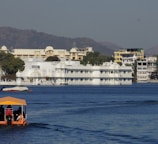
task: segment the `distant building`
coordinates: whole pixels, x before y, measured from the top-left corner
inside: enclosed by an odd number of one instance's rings
[[[147,64],[147,60],[145,59],[143,60],[138,60],[137,63],[137,82],[143,81],[147,81],[148,79],[148,73]]]
[[[73,47],[72,49],[71,47],[70,53],[69,60],[76,60],[80,61],[84,59],[82,58],[88,54],[86,53],[94,52],[92,47],[81,48]]]
[[[153,79],[152,78],[151,76],[153,72],[154,74],[157,70],[157,57],[153,56],[149,57],[146,57],[147,63],[148,75],[149,79]]]
[[[0,51],[4,51],[2,52],[8,53],[9,51],[5,45],[3,45],[0,49]]]
[[[137,57],[133,54],[122,54],[122,64],[127,65],[133,65],[137,59]]]
[[[157,71],[156,73],[157,67],[156,65],[157,57],[147,57],[143,60],[137,60],[137,80],[138,82],[143,81],[147,81],[151,79],[158,79],[156,78],[157,76]]]
[[[143,48],[130,48],[132,49],[128,49],[116,51],[114,53],[114,62],[121,63],[122,63],[122,59],[126,57],[130,57],[131,55],[135,55],[136,58],[140,60],[144,59],[144,52]]]
[[[16,57],[20,58],[25,61],[30,60],[28,59],[33,59],[44,60],[48,58],[50,56],[56,56],[60,59],[71,60],[76,60],[80,61],[82,60],[84,56],[86,56],[88,52],[94,52],[92,47],[78,48],[74,47],[70,49],[70,51],[65,50],[67,49],[56,49],[51,46],[48,46],[44,49],[32,49],[20,48],[12,49],[12,51],[10,51],[10,54],[11,53]],[[5,52],[9,52],[8,50],[6,46],[2,46],[0,50]]]

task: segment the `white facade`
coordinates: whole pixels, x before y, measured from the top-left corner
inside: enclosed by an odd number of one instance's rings
[[[25,70],[22,72],[17,72],[17,80],[18,84],[22,84],[39,85],[127,85],[132,84],[132,68],[128,66],[121,66],[116,63],[112,63],[112,62],[105,63],[101,66],[99,66],[85,65],[87,66],[81,65],[79,61],[70,61],[50,62],[39,62],[31,61],[29,62],[25,62]]]
[[[147,62],[147,66],[149,78],[151,75],[151,73],[156,71],[157,69],[156,62],[157,64],[157,57],[151,56],[153,57],[148,57],[146,58]]]
[[[156,66],[157,57],[148,57],[143,60],[137,61],[137,81],[139,82],[143,81],[147,81],[150,80],[151,73],[155,71],[156,71],[157,67]]]
[[[125,57],[122,57],[122,64],[133,65],[137,59],[137,58],[133,53],[133,55],[127,57],[123,56]]]
[[[143,81],[147,81],[148,80],[148,76],[147,63],[146,59],[145,59],[141,61],[137,61],[137,80],[138,82]]]

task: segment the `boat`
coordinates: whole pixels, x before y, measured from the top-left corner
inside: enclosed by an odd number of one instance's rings
[[[26,126],[27,124],[27,119],[26,108],[27,104],[25,99],[16,98],[11,96],[6,96],[1,98],[0,99],[0,126]]]
[[[25,91],[31,91],[27,88],[29,87],[21,86],[15,86],[13,87],[6,87],[2,88],[2,91],[8,92],[12,91],[10,92],[17,92],[20,91],[18,92]]]

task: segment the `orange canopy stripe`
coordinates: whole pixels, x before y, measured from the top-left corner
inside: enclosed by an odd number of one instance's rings
[[[11,96],[8,96],[0,98],[0,105],[22,105],[26,106],[27,105],[26,100],[17,98]]]

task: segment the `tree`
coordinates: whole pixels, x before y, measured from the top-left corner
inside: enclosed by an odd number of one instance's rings
[[[24,69],[24,65],[25,65],[24,61],[23,61],[19,58],[15,58],[12,54],[8,53],[0,52],[0,64],[2,69],[5,74],[5,76],[10,75],[15,75],[18,70],[21,71],[25,70]]]
[[[137,61],[136,59],[132,67],[133,71],[132,75],[133,77],[133,82],[136,82],[137,80]]]
[[[60,61],[60,59],[56,56],[50,56],[44,61]]]
[[[113,57],[109,57],[104,55],[100,55],[100,53],[98,52],[91,53],[93,52],[89,53],[85,56],[84,55],[82,62],[81,60],[81,64],[85,65],[88,64],[97,65],[101,65],[105,62],[107,62],[114,59],[111,58]]]

